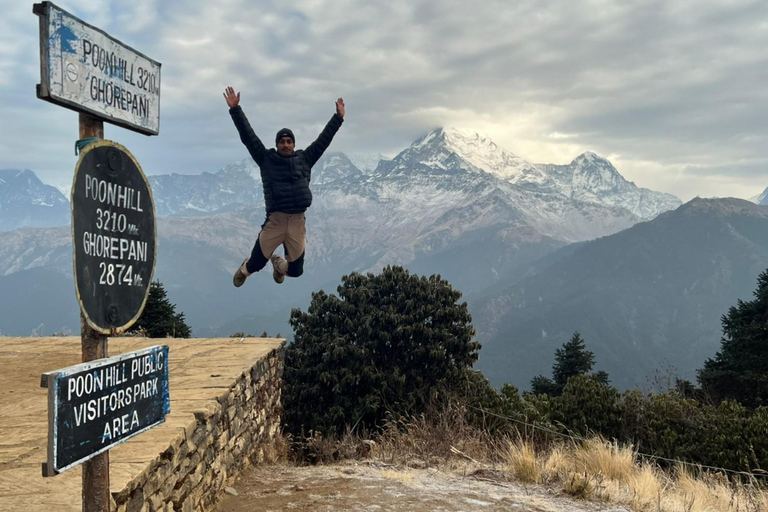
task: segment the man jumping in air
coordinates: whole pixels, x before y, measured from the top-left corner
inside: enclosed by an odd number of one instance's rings
[[[275,141],[276,149],[267,149],[254,132],[240,106],[240,92],[236,93],[232,87],[227,87],[224,94],[230,113],[242,141],[259,167],[262,180],[267,216],[250,255],[235,272],[233,282],[236,287],[240,287],[249,275],[262,269],[271,258],[273,266],[273,278],[278,283],[283,283],[285,276],[296,277],[302,275],[305,252],[305,212],[313,200],[310,188],[311,169],[328,147],[343,122],[345,107],[342,97],[336,101],[336,111],[317,139],[304,150],[295,150],[295,139],[292,130],[284,128],[277,132]],[[285,258],[273,253],[282,243],[284,247]]]

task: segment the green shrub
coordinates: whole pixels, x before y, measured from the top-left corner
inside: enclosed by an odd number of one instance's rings
[[[551,419],[555,423],[560,424],[568,430],[583,436],[594,433],[610,438],[615,438],[620,435],[623,419],[623,410],[620,405],[619,400],[620,395],[617,390],[587,375],[577,375],[569,378],[561,395],[552,400]]]
[[[467,371],[476,360],[481,345],[473,340],[474,332],[466,302],[458,303],[462,294],[439,276],[423,277],[412,275],[401,267],[386,267],[380,275],[354,273],[343,277],[336,296],[322,292],[314,293],[307,313],[294,309],[290,322],[294,329],[294,341],[286,350],[284,381],[284,416],[289,432],[317,431],[327,434],[340,434],[346,426],[354,428],[360,425],[372,429],[380,427],[388,413],[394,417],[419,415],[440,391],[456,391],[467,379]]]
[[[623,397],[624,411],[624,425],[622,437],[636,447],[638,451],[668,458],[683,458],[687,455],[683,442],[698,429],[702,421],[699,403],[694,400],[682,398],[675,390],[647,396],[636,390],[625,393]]]
[[[716,406],[709,405],[701,407],[700,414],[701,419],[697,429],[686,437],[683,442],[685,453],[684,457],[689,460],[695,458],[697,462],[707,465],[737,470],[748,470],[752,465],[753,459],[751,445],[747,430],[749,422],[748,411],[745,407],[734,401],[725,401]]]

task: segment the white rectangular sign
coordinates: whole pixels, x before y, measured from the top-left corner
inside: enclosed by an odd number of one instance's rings
[[[161,64],[136,51],[100,30],[84,22],[49,2],[34,4],[33,11],[40,19],[41,83],[38,88],[38,97],[75,110],[89,113],[109,122],[149,135],[157,135],[159,131]]]

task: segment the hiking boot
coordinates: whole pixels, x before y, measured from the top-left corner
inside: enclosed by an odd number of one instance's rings
[[[250,258],[246,258],[240,267],[236,271],[233,278],[233,283],[235,287],[239,287],[243,285],[246,279],[250,274],[248,271],[246,266]]]
[[[272,254],[271,261],[273,265],[273,278],[275,282],[279,284],[283,282],[287,273],[288,266],[288,262],[283,258],[276,254]]]

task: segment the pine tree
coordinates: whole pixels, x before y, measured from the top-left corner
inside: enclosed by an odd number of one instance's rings
[[[585,341],[581,337],[579,332],[575,332],[571,339],[555,351],[555,361],[552,368],[552,379],[540,375],[533,378],[531,382],[532,392],[536,394],[546,394],[552,396],[560,396],[569,380],[572,376],[588,374],[592,368],[595,360],[594,353],[586,349]],[[593,380],[603,385],[609,385],[609,377],[607,372],[600,371],[588,376]]]
[[[552,369],[554,383],[561,391],[565,386],[569,378],[573,376],[586,374],[591,370],[594,363],[594,353],[586,349],[585,341],[581,337],[579,332],[575,332],[571,339],[560,348],[556,350],[555,357],[555,362]]]
[[[703,368],[698,371],[698,381],[704,390],[717,400],[733,399],[748,407],[768,406],[768,270],[759,275],[757,288],[754,292],[755,299],[747,302],[739,300],[722,318],[722,327],[721,348],[714,359],[706,359]]]
[[[185,323],[184,313],[176,313],[176,305],[171,303],[167,297],[167,293],[160,281],[153,281],[150,286],[149,294],[143,311],[140,317],[131,329],[136,330],[142,329],[148,337],[155,338],[173,337],[178,338],[191,338],[191,328]]]
[[[556,384],[551,379],[541,375],[534,377],[531,381],[531,392],[536,395],[544,394],[551,396],[558,396],[562,390],[558,388]]]
[[[284,383],[284,415],[289,431],[296,432],[312,430],[339,434],[346,426],[378,428],[390,412],[395,416],[421,413],[440,390],[457,386],[466,381],[466,372],[477,359],[480,344],[472,340],[475,334],[466,302],[458,303],[461,294],[438,276],[419,277],[400,267],[386,267],[380,275],[353,273],[343,277],[336,296],[321,291],[313,294],[308,313],[293,309],[290,322],[294,329],[294,342],[286,348]]]

